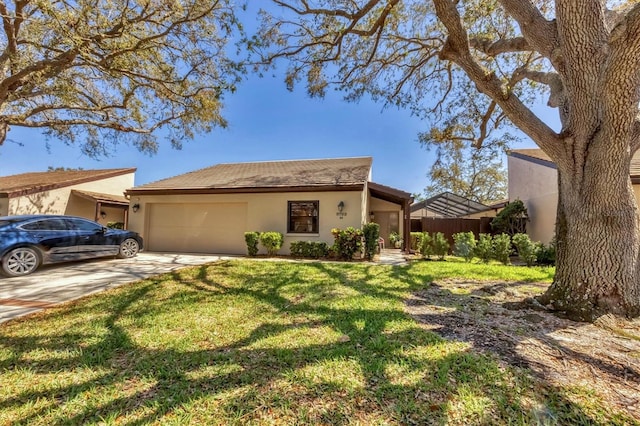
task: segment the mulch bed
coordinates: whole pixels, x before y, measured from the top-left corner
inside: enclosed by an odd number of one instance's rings
[[[434,283],[407,300],[407,310],[425,327],[446,338],[468,342],[478,351],[495,354],[501,362],[532,370],[536,376],[558,387],[579,385],[592,390],[608,404],[640,420],[640,320],[628,321],[606,316],[601,318],[593,324],[574,322],[547,311],[533,301],[531,297],[543,292],[549,284],[530,283],[480,282],[465,280],[448,280]]]

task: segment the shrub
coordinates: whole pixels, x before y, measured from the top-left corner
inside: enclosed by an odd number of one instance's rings
[[[488,263],[492,256],[493,249],[492,244],[492,236],[489,234],[485,234],[481,233],[477,242],[475,252],[475,256],[479,258],[483,263]]]
[[[116,229],[124,229],[124,223],[122,222],[108,222],[106,225],[107,228]]]
[[[343,230],[335,228],[331,231],[335,239],[334,243],[333,250],[338,257],[344,260],[352,260],[355,253],[360,251],[362,246],[362,238],[363,234],[362,230],[349,227]]]
[[[248,255],[252,257],[257,255],[258,251],[258,244],[260,240],[260,232],[244,232],[244,236],[247,247]]]
[[[512,239],[513,243],[516,248],[518,255],[519,259],[523,262],[528,266],[532,266],[536,262],[537,258],[536,248],[537,250],[536,244],[531,241],[530,237],[526,234],[519,233],[514,235]]]
[[[420,232],[411,232],[410,235],[410,249],[416,252],[420,252],[420,248],[421,246],[424,233]]]
[[[476,244],[475,234],[471,231],[468,232],[461,232],[453,235],[454,243],[454,253],[456,256],[463,257],[466,262],[470,262],[473,258],[475,254]]]
[[[547,265],[551,266],[555,265],[556,261],[556,250],[555,241],[552,241],[548,246],[540,242],[536,243],[536,251],[537,263],[541,265]]]
[[[517,199],[512,202],[507,203],[504,209],[498,213],[491,223],[492,230],[496,233],[505,233],[511,236],[515,235],[517,233],[526,233],[526,222],[529,221],[527,210],[522,201]]]
[[[402,244],[402,239],[400,235],[397,232],[393,231],[395,232],[391,232],[389,236],[389,242],[391,247],[395,247],[399,244],[397,243]]]
[[[264,232],[259,235],[260,243],[266,248],[268,256],[273,256],[277,254],[278,250],[282,247],[283,241],[284,239],[282,234],[278,232],[273,231],[269,232]]]
[[[450,245],[443,233],[439,232],[435,233],[432,239],[433,253],[437,256],[439,260],[444,260],[445,256],[447,255],[449,251]]]
[[[430,257],[433,253],[432,237],[427,233],[425,231],[423,234],[422,232],[421,242],[419,250],[421,255],[425,258],[430,258]]]
[[[371,222],[364,225],[363,228],[363,233],[365,241],[365,256],[368,260],[372,260],[379,246],[378,244],[379,236],[379,224]]]
[[[510,264],[510,256],[512,252],[511,237],[505,233],[493,236],[493,257],[497,260],[506,265]]]
[[[301,241],[295,241],[291,243],[290,248],[291,255],[295,257],[309,258],[313,258],[315,259],[327,257],[329,253],[329,245],[325,242]]]

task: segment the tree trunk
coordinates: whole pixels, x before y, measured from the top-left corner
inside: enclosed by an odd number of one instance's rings
[[[640,273],[639,269],[640,237],[640,224],[637,205],[627,167],[619,166],[630,161],[630,153],[612,153],[603,148],[601,153],[589,153],[582,169],[577,167],[573,170],[562,170],[558,167],[559,194],[556,229],[557,248],[556,275],[553,283],[545,294],[540,297],[541,302],[567,314],[571,319],[591,321],[604,314],[610,313],[627,317],[640,316]]]

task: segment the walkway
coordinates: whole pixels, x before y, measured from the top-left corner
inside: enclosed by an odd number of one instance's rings
[[[390,265],[403,265],[407,264],[407,259],[406,261],[405,254],[399,249],[382,249],[379,255],[378,262],[379,264]]]

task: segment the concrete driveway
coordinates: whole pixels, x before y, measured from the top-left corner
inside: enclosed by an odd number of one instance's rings
[[[24,315],[44,309],[51,306],[128,283],[189,266],[204,264],[232,257],[215,255],[153,253],[143,252],[131,259],[101,259],[89,261],[50,265],[42,267],[35,273],[24,277],[0,278],[0,323]]]

